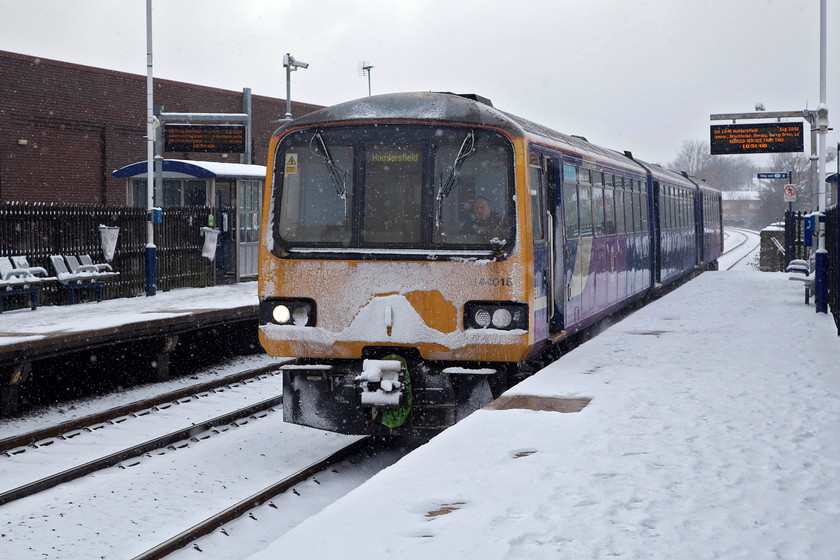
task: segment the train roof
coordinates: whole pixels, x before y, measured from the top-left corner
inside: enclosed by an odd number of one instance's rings
[[[524,136],[525,130],[508,115],[494,108],[489,100],[475,95],[461,95],[449,93],[419,92],[376,95],[345,102],[318,110],[303,116],[282,127],[278,132],[289,126],[309,126],[322,123],[382,120],[414,120],[418,119],[445,122],[454,122],[499,128],[514,136]]]
[[[329,123],[348,122],[367,122],[381,120],[421,120],[484,126],[500,129],[514,137],[526,137],[533,141],[580,155],[583,159],[625,168],[644,174],[649,170],[661,179],[675,184],[696,184],[679,174],[665,169],[660,166],[643,162],[625,154],[593,144],[582,137],[562,133],[524,118],[499,110],[487,99],[475,94],[457,94],[446,92],[409,92],[376,95],[349,101],[314,111],[281,126],[276,133],[277,136],[289,127],[304,127]]]

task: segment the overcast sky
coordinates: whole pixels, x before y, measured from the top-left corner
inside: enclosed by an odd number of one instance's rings
[[[359,74],[359,61],[371,62],[373,94],[407,91],[475,92],[491,99],[496,107],[567,133],[585,135],[590,141],[655,162],[671,162],[683,140],[709,140],[709,114],[752,111],[759,100],[771,111],[814,109],[819,103],[819,0],[546,0],[506,2],[495,0],[296,0],[153,0],[154,77],[241,91],[249,86],[254,94],[285,98],[285,74],[281,57],[286,51],[311,66],[292,74],[293,100],[328,105],[368,95],[368,80]],[[0,0],[0,50],[146,75],[146,2],[142,0]],[[840,38],[828,37],[828,103],[830,120],[840,125]],[[828,29],[840,33],[840,5],[829,1]],[[831,131],[827,144],[832,147],[840,137]]]

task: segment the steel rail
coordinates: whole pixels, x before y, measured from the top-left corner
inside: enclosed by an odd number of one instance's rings
[[[742,261],[754,253],[758,249],[760,248],[760,240],[759,243],[748,251],[742,256],[729,266],[726,270],[731,270]],[[749,235],[741,230],[734,230],[744,235],[744,241],[731,249],[722,254],[727,254],[745,244],[749,241]]]
[[[372,440],[371,436],[366,436],[297,472],[289,477],[270,486],[190,528],[139,555],[135,556],[132,560],[159,560],[203,536],[208,534],[227,523],[243,515],[249,511],[318,473],[362,450]]]
[[[188,427],[111,454],[13,489],[0,494],[0,505],[24,498],[92,473],[117,464],[123,461],[195,436],[200,433],[220,425],[230,424],[238,419],[251,416],[258,412],[271,409],[282,402],[282,394],[263,401]]]
[[[171,403],[184,398],[237,383],[266,374],[273,373],[279,369],[281,364],[273,364],[223,377],[215,380],[194,385],[116,407],[97,413],[85,416],[45,428],[23,434],[0,439],[0,453],[19,447],[30,445],[42,440],[63,435],[76,430],[83,429],[127,415],[164,404]]]

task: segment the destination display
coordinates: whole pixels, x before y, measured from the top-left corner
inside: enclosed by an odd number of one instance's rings
[[[759,123],[751,124],[711,125],[710,137],[711,155],[765,153],[800,152],[804,149],[803,123]]]
[[[164,148],[166,152],[201,152],[224,153],[245,153],[245,125],[202,125],[166,124],[165,129]]]

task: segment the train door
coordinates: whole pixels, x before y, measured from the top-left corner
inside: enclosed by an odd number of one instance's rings
[[[651,195],[653,211],[653,218],[651,221],[652,257],[653,264],[652,279],[653,283],[657,284],[661,283],[661,258],[662,232],[661,227],[662,223],[661,219],[663,209],[660,203],[660,185],[658,181],[652,181]]]
[[[693,205],[695,245],[695,265],[701,265],[705,260],[704,218],[704,196],[698,186],[693,193],[692,201]]]
[[[238,193],[238,211],[236,228],[238,232],[237,247],[237,282],[242,277],[255,277],[258,272],[258,260],[259,238],[261,219],[261,204],[262,182],[251,180],[239,180]]]
[[[580,253],[581,244],[578,187],[578,168],[573,164],[564,163],[562,167],[562,220],[556,220],[556,224],[562,224],[562,234],[558,234],[555,239],[563,242],[558,248],[560,253],[555,262],[563,263],[555,266],[556,275],[562,273],[560,289],[563,313],[563,325],[559,328],[566,328],[578,320],[580,316],[582,296],[581,261],[583,260]]]
[[[548,337],[549,330],[548,326],[553,312],[554,298],[549,288],[552,284],[552,261],[550,257],[550,244],[549,237],[546,233],[551,216],[546,213],[547,172],[548,158],[532,150],[529,157],[531,213],[532,223],[534,261],[534,324],[533,328],[535,341],[541,341]]]

